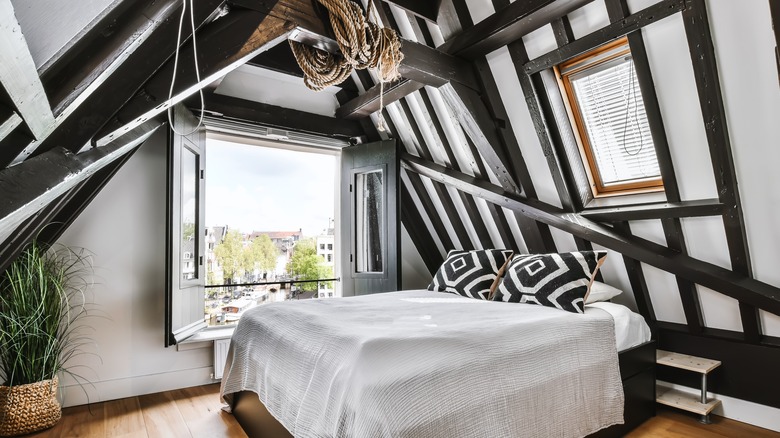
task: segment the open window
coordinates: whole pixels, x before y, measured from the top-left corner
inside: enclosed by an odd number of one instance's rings
[[[589,178],[594,197],[628,194],[663,190],[663,183],[633,61],[626,37],[622,38],[558,65],[555,69],[568,107],[569,115],[579,146],[584,166]]]

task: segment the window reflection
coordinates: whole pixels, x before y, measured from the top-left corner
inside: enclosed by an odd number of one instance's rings
[[[196,223],[198,208],[197,191],[199,182],[197,173],[198,157],[187,147],[182,148],[181,167],[181,216],[182,220],[181,227],[180,264],[180,275],[183,280],[191,280],[198,277],[197,264],[194,255],[197,254]]]
[[[382,169],[355,174],[355,227],[356,233],[355,240],[356,244],[355,265],[356,273],[383,273],[384,223],[384,179]]]

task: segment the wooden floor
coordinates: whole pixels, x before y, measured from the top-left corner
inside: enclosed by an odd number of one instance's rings
[[[102,403],[93,404],[90,408],[83,406],[63,409],[63,419],[54,428],[27,437],[111,437],[134,438],[158,437],[163,438],[183,437],[236,438],[247,436],[232,416],[221,410],[222,405],[219,399],[219,385],[208,385]],[[659,406],[658,415],[644,424],[627,436],[627,438],[780,438],[779,433],[713,415],[713,425],[701,425],[696,417],[667,407]]]

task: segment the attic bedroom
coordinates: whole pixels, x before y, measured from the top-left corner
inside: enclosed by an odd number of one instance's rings
[[[780,437],[780,239],[776,219],[780,214],[780,0],[87,0],[0,0],[0,436],[449,437]]]

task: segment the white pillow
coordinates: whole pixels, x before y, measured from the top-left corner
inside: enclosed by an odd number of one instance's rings
[[[588,295],[585,300],[585,304],[589,304],[603,301],[607,301],[618,295],[622,293],[621,290],[601,282],[597,281],[593,281]]]

